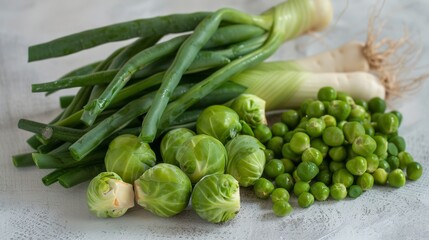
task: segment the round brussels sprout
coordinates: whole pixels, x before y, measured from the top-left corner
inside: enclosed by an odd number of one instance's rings
[[[242,127],[240,123],[239,115],[233,110],[225,106],[219,105],[213,105],[206,108],[199,116],[197,120],[196,126],[196,130],[198,134],[204,134],[209,135],[214,137],[220,141],[224,144],[229,140],[233,138],[241,131]]]
[[[235,99],[234,99],[230,106],[239,116],[243,120],[247,123],[252,127],[254,127],[260,124],[267,124],[267,121],[265,113],[265,101],[257,96],[252,94],[242,94]]]
[[[228,221],[234,218],[240,209],[240,204],[239,183],[234,177],[228,174],[213,174],[203,177],[195,186],[191,198],[192,207],[201,218],[213,223],[219,223]]]
[[[246,187],[253,185],[255,181],[261,177],[263,173],[266,161],[264,149],[265,149],[264,145],[259,142],[256,138],[246,135],[240,135],[228,142],[225,147],[228,155],[228,157],[226,169],[226,173],[231,175],[239,182],[240,186]]]
[[[183,211],[188,205],[192,189],[192,185],[189,179],[183,171],[179,168],[177,166],[165,163],[160,163],[143,173],[143,175],[134,182],[136,200],[138,204],[156,215],[163,217],[171,217]]]
[[[117,137],[110,143],[105,158],[105,164],[107,172],[115,172],[126,182],[131,184],[145,172],[145,171],[156,164],[156,155],[147,143],[142,142],[138,137],[130,134],[125,134]]]
[[[125,214],[128,209],[134,206],[134,194],[132,185],[128,183],[123,182],[120,176],[113,172],[102,172],[90,181],[87,191],[87,202],[89,210],[94,213],[98,217],[106,218],[109,217],[119,217]]]
[[[227,159],[227,153],[222,143],[213,137],[203,134],[193,136],[187,140],[176,154],[176,158],[182,171],[187,175],[193,184],[198,182],[203,177],[206,175],[216,173],[224,173]]]
[[[161,156],[164,163],[169,163],[178,166],[180,165],[176,159],[176,154],[185,142],[190,138],[196,134],[191,130],[186,128],[175,128],[177,129],[170,130],[162,139],[160,147]]]

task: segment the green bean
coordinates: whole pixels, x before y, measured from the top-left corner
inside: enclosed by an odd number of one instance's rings
[[[195,12],[197,13],[185,14],[176,14],[151,18],[141,19],[125,22],[115,24],[85,31],[63,37],[44,43],[32,46],[29,49],[29,61],[34,61],[63,56],[100,45],[109,42],[124,40],[138,37],[161,36],[170,33],[178,33],[193,30],[198,23],[204,18],[210,14],[206,12]]]
[[[59,177],[68,172],[70,170],[66,169],[56,169],[47,175],[42,178],[42,181],[45,186],[49,186],[58,181],[58,177]]]
[[[63,187],[68,188],[72,187],[83,182],[90,180],[96,176],[101,172],[105,171],[105,167],[103,162],[102,164],[97,164],[88,166],[78,167],[70,169],[65,173],[62,175],[58,177],[58,181]]]
[[[34,166],[35,164],[32,157],[32,153],[26,153],[22,154],[19,154],[12,156],[12,161],[15,167],[21,167]]]
[[[104,161],[105,151],[97,151],[87,155],[87,156],[80,161],[76,161],[70,154],[67,150],[66,152],[54,153],[47,154],[33,153],[32,157],[34,161],[38,168],[42,169],[65,168],[88,165],[90,163],[96,163],[100,162],[100,163]]]
[[[64,127],[46,124],[40,123],[33,121],[25,119],[20,119],[18,123],[18,128],[35,133],[39,134],[44,140],[56,139],[64,141],[73,141],[77,139],[75,138],[80,136],[84,130]]]
[[[63,109],[67,108],[71,103],[73,100],[75,96],[76,95],[66,95],[64,96],[60,96],[59,100],[60,104],[60,107]]]

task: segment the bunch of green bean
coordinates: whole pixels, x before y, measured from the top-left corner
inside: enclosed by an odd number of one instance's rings
[[[168,129],[180,125],[193,126],[201,108],[214,104],[223,104],[245,91],[246,87],[227,81],[230,77],[264,60],[273,54],[284,41],[298,36],[309,31],[320,30],[328,24],[331,16],[329,11],[325,14],[314,14],[321,4],[328,5],[325,9],[330,10],[330,1],[292,0],[280,4],[259,15],[252,15],[232,9],[226,8],[213,12],[199,12],[187,14],[177,14],[137,20],[107,26],[81,32],[29,47],[29,61],[34,61],[63,56],[110,42],[136,38],[134,42],[116,50],[104,60],[89,64],[72,71],[55,81],[32,85],[32,92],[46,92],[47,95],[65,88],[78,88],[76,95],[60,97],[60,105],[65,108],[58,116],[47,124],[21,119],[18,124],[19,128],[35,133],[27,142],[34,150],[28,153],[13,156],[13,162],[17,167],[35,165],[40,168],[55,169],[42,180],[47,185],[58,182],[65,187],[70,187],[92,178],[104,169],[103,161],[107,145],[117,135],[127,133],[138,135],[146,143],[155,144],[158,136]],[[165,36],[175,34],[166,41]]]
[[[413,156],[406,149],[405,139],[399,134],[399,127],[402,121],[402,114],[397,111],[386,111],[386,103],[383,99],[376,97],[367,102],[359,99],[354,99],[344,92],[337,92],[333,87],[324,87],[319,90],[317,97],[302,102],[299,109],[293,109],[282,112],[280,118],[270,125],[259,125],[254,128],[252,134],[267,146],[265,151],[267,160],[262,177],[254,185],[255,195],[261,198],[272,197],[274,213],[280,216],[288,215],[293,209],[289,202],[290,195],[295,195],[299,206],[305,208],[311,206],[315,200],[324,201],[328,199],[341,200],[347,197],[356,198],[366,191],[372,189],[374,184],[379,185],[387,185],[397,188],[404,186],[407,180],[416,180],[420,178],[423,170],[421,164],[414,160]]]

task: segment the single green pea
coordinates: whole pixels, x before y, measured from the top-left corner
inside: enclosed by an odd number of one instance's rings
[[[375,150],[377,146],[376,142],[375,141],[371,136],[367,135],[363,135],[356,138],[353,142],[352,146],[352,150],[359,155],[363,156],[367,156],[373,153]]]
[[[401,125],[403,117],[402,113],[396,110],[392,110],[394,111],[389,112],[395,115],[398,119],[399,123],[399,125]]]
[[[298,205],[303,208],[307,208],[311,206],[314,202],[314,196],[309,192],[303,192],[303,193],[299,195],[298,200]]]
[[[325,127],[327,127],[336,126],[337,124],[335,117],[334,117],[330,115],[323,115],[323,116],[319,118],[322,119],[325,123]]]
[[[354,104],[356,105],[351,105],[351,111],[348,117],[348,120],[364,120],[366,116],[366,111],[362,106],[358,105]]]
[[[242,120],[240,120],[241,126],[242,126],[241,133],[241,134],[246,135],[248,135],[254,137],[254,133],[251,126],[249,124]]]
[[[332,174],[329,170],[325,169],[327,170],[321,170],[318,175],[317,175],[315,179],[316,179],[316,181],[322,182],[326,185],[330,185],[332,180]]]
[[[337,122],[342,121],[347,119],[351,111],[351,105],[343,101],[338,100],[334,100],[332,101],[331,101],[328,107],[327,112],[330,115],[336,118]]]
[[[255,137],[262,143],[265,143],[272,138],[272,133],[270,129],[267,125],[264,124],[260,124],[255,127],[254,132]]]
[[[302,154],[306,149],[310,147],[310,138],[307,134],[300,132],[296,132],[293,136],[290,142],[290,148],[294,153],[298,154]]]
[[[359,155],[353,151],[352,146],[352,144],[348,144],[346,145],[345,145],[347,152],[347,159],[351,159],[357,156],[361,156]]]
[[[299,123],[294,130],[296,131],[294,132],[302,132],[306,133],[306,130],[309,118],[308,117],[304,117],[302,118],[301,118]]]
[[[379,168],[381,168],[385,170],[386,172],[390,172],[391,170],[389,163],[385,160],[380,160],[379,163]]]
[[[417,162],[410,162],[406,167],[407,175],[408,179],[413,180],[413,181],[417,180],[421,177],[423,172],[423,168],[421,164]]]
[[[389,113],[384,113],[378,118],[377,123],[377,129],[382,133],[387,134],[391,134],[396,133],[399,127],[399,121],[395,114]]]
[[[282,122],[275,122],[271,127],[271,131],[273,136],[278,136],[282,137],[288,132],[288,128],[286,124]]]
[[[315,163],[318,167],[322,162],[323,160],[323,156],[321,152],[315,148],[309,147],[311,148],[306,149],[303,153],[301,157],[301,158],[303,162],[307,162],[307,161]]]
[[[297,173],[297,170],[295,169],[292,174],[292,176],[294,180],[294,182],[297,182],[302,181],[299,177]]]
[[[388,176],[388,181],[390,186],[397,188],[404,186],[406,182],[406,178],[404,172],[400,169],[395,169],[389,173]]]
[[[354,99],[347,93],[346,92],[338,91],[337,94],[337,100],[340,100],[345,102],[349,104],[350,105],[355,105]]]
[[[337,92],[334,88],[329,86],[325,86],[325,87],[320,88],[317,94],[317,99],[321,101],[331,101],[336,99],[337,97]]]
[[[321,138],[312,138],[310,142],[310,147],[317,149],[322,153],[323,158],[325,158],[327,155],[329,150],[329,146],[326,143],[325,144]]]
[[[398,151],[398,152],[402,152],[405,151],[406,147],[406,143],[404,138],[401,136],[394,136],[389,139],[389,142],[394,144],[397,147]]]
[[[394,143],[388,142],[388,146],[387,151],[388,155],[395,156],[399,155],[398,154],[398,149]]]
[[[290,143],[285,143],[282,148],[282,154],[283,158],[286,158],[291,160],[295,162],[299,162],[301,158],[301,156],[292,151],[292,149],[290,147]]]
[[[323,131],[325,128],[325,123],[322,119],[318,118],[312,118],[310,119],[309,119],[307,124],[306,127],[306,132],[312,137],[318,137],[322,135]]]
[[[279,175],[283,173],[284,173],[284,166],[282,161],[278,159],[273,159],[269,161],[265,164],[264,171],[263,170],[264,175],[268,177],[273,179],[277,177]]]
[[[294,184],[294,186],[293,191],[295,196],[300,197],[298,196],[304,192],[308,192],[310,189],[310,185],[308,182],[300,181],[299,181]]]
[[[362,188],[358,185],[352,185],[351,187],[350,185],[348,192],[348,196],[351,198],[355,198],[359,197],[362,193],[363,192]]]
[[[329,164],[329,171],[334,172],[338,171],[340,169],[346,168],[345,163],[346,162],[341,162],[331,161]]]
[[[387,157],[387,152],[388,144],[387,139],[383,137],[378,135],[379,136],[374,136],[373,139],[375,140],[376,144],[377,145],[375,150],[374,153],[375,154],[381,159],[383,159]]]
[[[352,174],[356,176],[358,176],[362,175],[366,172],[367,168],[367,163],[366,159],[360,156],[358,156],[346,162],[346,169]]]
[[[283,171],[286,173],[292,173],[295,169],[295,164],[292,160],[285,158],[280,159],[282,160],[284,167],[285,170]]]
[[[293,129],[298,125],[300,118],[298,111],[294,110],[287,110],[281,114],[281,122],[285,123],[288,127],[288,129]]]
[[[344,161],[347,157],[347,149],[343,146],[337,146],[339,147],[334,147],[330,148],[328,154],[333,161],[335,161],[339,162]]]
[[[363,125],[357,122],[346,122],[343,127],[343,131],[345,138],[349,143],[353,143],[357,137],[363,136],[366,134]]]
[[[409,152],[403,151],[398,154],[399,162],[399,168],[404,169],[408,166],[409,163],[414,162],[414,158],[413,157]]]
[[[272,210],[276,216],[281,217],[287,216],[293,212],[293,208],[288,201],[276,201],[273,205]]]
[[[365,110],[366,111],[368,111],[368,105],[367,101],[366,101],[362,99],[355,99],[355,104],[356,104],[363,107]]]
[[[343,132],[340,128],[336,127],[328,127],[323,131],[322,138],[325,143],[329,146],[333,147],[342,145],[344,142],[344,136]]]
[[[279,175],[275,178],[275,183],[277,187],[283,188],[289,191],[293,190],[294,182],[293,176],[289,173],[283,173]]]
[[[341,121],[337,123],[337,127],[342,130],[343,130],[343,128],[345,124],[346,123],[348,122],[344,120],[342,121]]]
[[[374,136],[375,134],[375,130],[371,122],[367,121],[365,121],[362,123],[362,127],[363,126],[365,130],[365,134],[369,135],[370,136]]]
[[[288,191],[284,188],[275,188],[271,194],[271,199],[274,204],[277,201],[281,201],[279,200],[285,201],[289,201],[290,195]]]
[[[299,108],[301,115],[302,116],[306,116],[307,107],[308,107],[310,103],[314,101],[314,99],[308,98],[310,99],[305,99],[305,100],[301,102],[300,106],[300,110]]]
[[[332,183],[340,183],[344,185],[345,187],[349,187],[353,184],[354,180],[354,177],[347,169],[343,168],[334,172],[332,178]]]
[[[267,199],[275,188],[273,183],[267,179],[265,178],[260,178],[255,181],[253,188],[254,191],[256,196],[259,198],[263,199]]]
[[[387,156],[389,157],[385,160],[389,163],[390,169],[391,170],[393,170],[399,168],[400,161],[398,157],[396,156]]]
[[[275,136],[271,138],[266,144],[267,149],[270,149],[275,153],[273,154],[277,157],[282,155],[282,149],[284,142],[283,138],[278,136]]]
[[[263,150],[265,151],[264,152],[266,161],[268,161],[275,158],[275,154],[273,150],[267,148]]]
[[[374,183],[378,185],[385,185],[387,183],[388,175],[388,174],[385,169],[381,168],[377,168],[372,174],[374,179]]]
[[[384,113],[386,109],[386,104],[385,100],[384,100],[379,97],[373,97],[375,98],[370,99],[368,103],[368,108],[371,113]]]
[[[316,182],[310,186],[310,193],[313,194],[314,198],[318,201],[324,201],[328,198],[330,194],[330,190],[328,186],[324,183],[319,181],[320,182]]]
[[[379,164],[379,159],[377,155],[373,154],[370,155],[366,157],[367,167],[367,171],[368,173],[372,173],[378,168]]]
[[[285,143],[289,143],[296,131],[294,130],[290,131],[289,131],[283,136],[284,142]]]
[[[374,184],[374,180],[373,176],[369,173],[365,173],[357,177],[356,183],[361,187],[363,191],[364,191],[368,190],[372,188]]]
[[[345,185],[341,183],[334,183],[330,188],[330,194],[333,199],[338,201],[344,199],[347,195],[347,189]]]
[[[320,101],[316,100],[311,102],[307,105],[306,111],[306,115],[310,118],[317,118],[323,116],[325,113],[325,109],[324,104]]]
[[[319,169],[315,163],[310,161],[305,161],[307,162],[302,162],[298,165],[296,170],[297,172],[298,177],[303,181],[309,181],[315,177],[319,172]]]

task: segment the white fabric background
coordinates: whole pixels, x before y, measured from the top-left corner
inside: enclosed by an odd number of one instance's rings
[[[281,1],[246,0],[228,1],[189,0],[185,1],[164,0],[150,1],[128,0],[124,1],[104,0],[87,1],[43,0],[0,0],[0,239],[228,239],[427,239],[429,235],[429,178],[427,172],[429,165],[429,130],[427,126],[429,83],[424,83],[417,93],[409,94],[389,106],[403,112],[404,118],[400,131],[407,141],[407,150],[413,154],[415,159],[423,164],[425,171],[420,181],[409,183],[404,188],[375,187],[356,200],[317,202],[307,210],[297,207],[296,200],[292,200],[295,207],[293,214],[284,218],[277,218],[272,214],[270,201],[257,200],[249,190],[242,190],[242,210],[235,219],[225,224],[215,225],[204,222],[190,208],[178,216],[167,219],[156,217],[137,206],[120,219],[97,219],[87,211],[85,197],[86,183],[71,189],[65,189],[55,184],[47,188],[39,181],[48,171],[31,168],[16,169],[11,162],[11,155],[30,151],[24,140],[31,135],[16,128],[17,121],[21,118],[47,122],[59,112],[58,95],[47,97],[31,93],[31,84],[53,80],[69,70],[104,57],[123,43],[110,44],[67,57],[31,63],[27,63],[27,47],[71,33],[117,22],[178,12],[190,12],[202,10],[214,10],[225,6],[237,8],[252,13],[258,13]],[[368,17],[376,1],[348,1],[334,0],[335,14],[335,26],[319,42],[315,36],[304,38],[285,44],[272,59],[289,59],[336,47],[350,40],[365,40]],[[422,0],[399,1],[401,0],[385,1],[382,13],[383,19],[387,20],[386,33],[398,38],[406,25],[412,39],[421,44],[422,54],[415,73],[422,73],[427,69],[429,58],[428,52],[429,46],[427,27],[429,23],[429,2]]]

